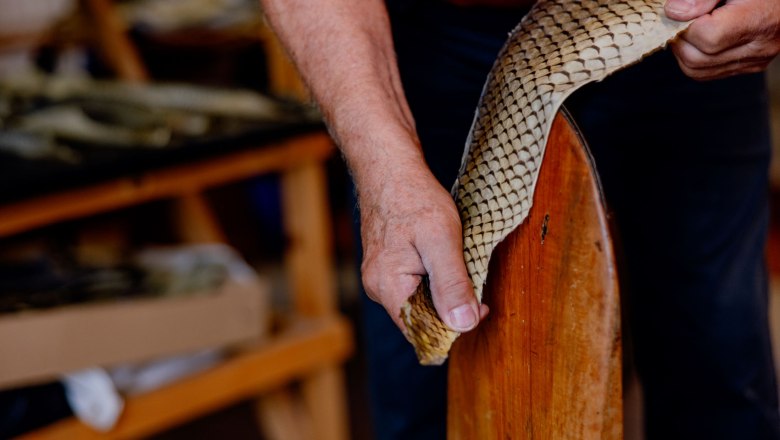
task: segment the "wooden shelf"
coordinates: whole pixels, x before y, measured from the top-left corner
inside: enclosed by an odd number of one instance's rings
[[[266,343],[240,353],[212,369],[159,390],[128,399],[122,416],[116,427],[108,434],[98,433],[75,419],[67,419],[19,438],[28,440],[59,439],[79,440],[84,439],[129,439],[147,436],[240,400],[247,399],[330,365],[342,363],[352,351],[352,333],[350,325],[342,318],[301,319]]]
[[[161,431],[243,399],[255,398],[259,401],[258,419],[279,419],[279,414],[290,411],[282,405],[290,396],[273,396],[264,401],[264,392],[283,388],[286,383],[301,382],[301,398],[307,420],[322,440],[343,440],[348,438],[346,403],[341,365],[352,351],[352,330],[337,313],[332,256],[324,161],[335,150],[327,134],[320,132],[297,136],[237,153],[228,153],[212,159],[151,171],[132,178],[125,178],[0,206],[0,237],[9,236],[48,225],[161,199],[176,201],[178,226],[186,242],[214,242],[224,235],[202,194],[203,190],[271,172],[279,172],[282,195],[283,221],[289,243],[285,260],[296,317],[307,317],[262,346],[239,354],[210,371],[158,391],[130,399],[116,428],[106,435],[95,432],[75,420],[67,420],[29,434],[24,439],[139,438]],[[289,434],[273,435],[266,432],[268,438],[289,440]]]
[[[154,392],[128,399],[119,423],[107,434],[96,433],[74,419],[65,420],[22,437],[29,439],[134,439],[150,435],[243,399],[257,399],[259,420],[291,420],[293,425],[309,423],[317,438],[324,440],[345,440],[349,438],[344,380],[341,365],[352,351],[352,328],[338,315],[330,236],[331,230],[324,161],[336,150],[325,132],[293,136],[248,150],[105,182],[0,206],[0,238],[55,224],[160,199],[175,200],[177,228],[184,242],[221,242],[226,237],[202,193],[207,189],[271,172],[280,173],[283,219],[288,246],[285,259],[296,316],[307,316],[279,334],[273,335],[264,345],[243,351],[213,369]],[[93,18],[100,52],[119,77],[129,81],[146,81],[148,75],[110,0],[85,0],[82,4]],[[304,95],[302,83],[290,80],[292,68],[278,44],[268,44],[273,87],[277,94],[297,96]],[[282,387],[291,382],[300,383],[300,398],[305,420],[277,416],[293,413],[291,400]],[[276,431],[265,429],[264,437],[274,440],[309,439],[310,435],[293,437],[296,426],[287,426]]]
[[[333,144],[325,133],[318,132],[310,134],[295,136],[259,147],[193,163],[176,166],[86,187],[43,196],[0,206],[0,238],[62,221],[71,220],[155,200],[177,197],[263,174],[292,169],[307,163],[323,161],[334,152]]]

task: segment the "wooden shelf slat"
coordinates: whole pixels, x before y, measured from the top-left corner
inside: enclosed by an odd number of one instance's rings
[[[339,364],[349,356],[353,348],[351,327],[343,318],[302,319],[267,343],[232,357],[213,369],[158,390],[128,399],[122,415],[116,427],[110,433],[98,433],[75,419],[67,419],[21,437],[22,440],[68,439],[74,440],[91,439],[134,439],[158,432],[214,410],[278,387],[290,381],[328,365]]]
[[[0,206],[0,238],[63,221],[71,220],[155,200],[190,194],[204,189],[237,181],[262,174],[290,169],[305,163],[322,161],[335,151],[332,143],[323,131],[289,138],[273,144],[188,164],[171,167],[129,178],[125,178],[30,199]]]

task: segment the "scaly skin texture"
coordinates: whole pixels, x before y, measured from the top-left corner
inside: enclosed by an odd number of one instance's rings
[[[525,220],[532,205],[535,186],[553,119],[565,99],[578,88],[637,62],[647,55],[663,47],[690,24],[668,20],[664,13],[664,0],[543,0],[538,2],[510,35],[487,80],[467,144],[460,173],[453,192],[463,225],[464,258],[476,296],[481,300],[491,254],[496,245]],[[437,315],[432,302],[427,280],[423,280],[415,293],[400,311],[406,327],[406,337],[414,346],[421,364],[438,365],[444,362],[452,344],[459,334],[447,328]]]

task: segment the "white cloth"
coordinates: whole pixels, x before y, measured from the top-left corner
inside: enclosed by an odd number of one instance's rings
[[[85,424],[101,432],[108,432],[114,427],[120,416],[124,407],[124,401],[117,391],[111,378],[107,372],[101,368],[91,368],[66,375],[62,378],[67,400],[76,417]]]

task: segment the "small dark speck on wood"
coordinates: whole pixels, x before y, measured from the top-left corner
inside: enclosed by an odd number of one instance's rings
[[[602,245],[601,241],[599,240],[598,239],[595,243],[595,245],[597,248],[599,252],[603,252]]]
[[[545,240],[546,236],[548,232],[548,225],[550,217],[547,213],[544,218],[544,219],[541,230],[541,243],[543,244]]]

